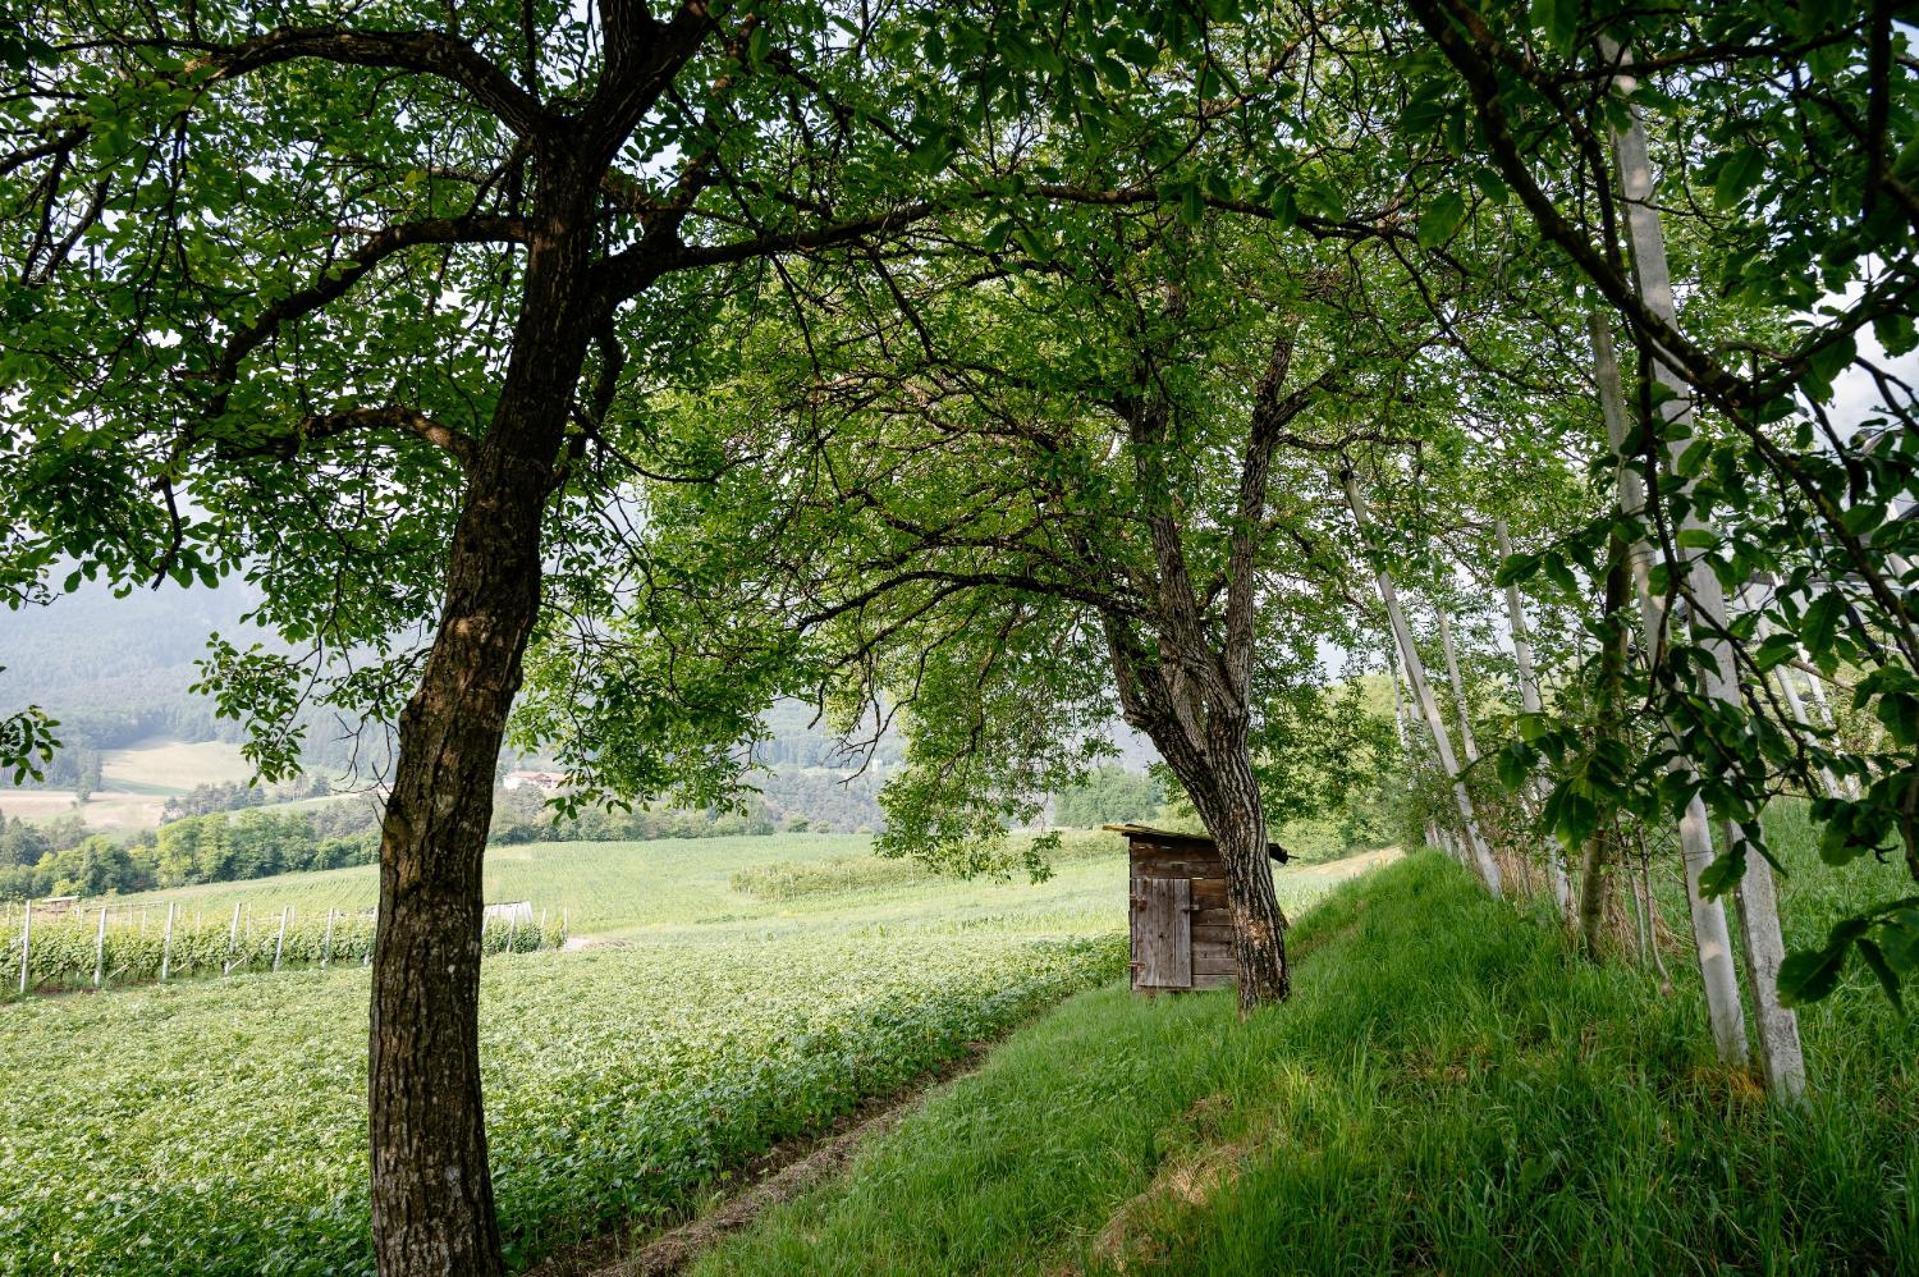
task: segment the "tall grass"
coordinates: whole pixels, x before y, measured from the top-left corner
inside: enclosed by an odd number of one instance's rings
[[[1633,1273],[1919,1271],[1918,1033],[1869,989],[1850,984],[1803,1020],[1815,1093],[1802,1111],[1771,1105],[1746,1075],[1715,1064],[1697,998],[1686,985],[1667,997],[1641,969],[1584,963],[1545,917],[1490,900],[1450,861],[1424,854],[1343,887],[1305,917],[1293,934],[1300,963],[1294,1000],[1240,1024],[1224,994],[1144,1001],[1115,988],[1080,996],[1007,1044],[980,1074],[956,1084],[865,1155],[846,1181],[790,1204],[705,1261],[700,1273],[985,1273],[1075,1270],[1192,1273],[1397,1271]],[[1819,928],[1812,916],[1859,883],[1792,856],[1793,927]]]

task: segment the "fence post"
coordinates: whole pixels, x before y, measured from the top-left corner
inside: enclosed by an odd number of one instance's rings
[[[169,978],[170,970],[170,951],[176,904],[170,901],[168,906],[168,910],[163,941],[163,959],[160,974],[160,980],[163,984]]]
[[[544,948],[546,943],[546,930],[547,910],[543,908],[540,913],[538,924],[538,935],[539,939],[538,948]]]
[[[330,955],[333,932],[335,910],[329,907],[323,942],[322,960],[320,966],[323,971],[327,969],[330,959]]]
[[[513,953],[517,932],[517,908],[509,915],[509,931],[504,952]]]
[[[287,924],[291,906],[283,906],[282,916],[280,922],[273,967],[273,971],[277,973],[281,967],[282,957]]]
[[[23,911],[22,948],[19,979],[19,990],[22,995],[26,993],[29,981],[29,973],[32,899],[30,897],[25,901]]]
[[[94,974],[93,984],[96,990],[102,987],[104,971],[104,944],[107,922],[107,906],[102,906],[99,911],[96,941],[96,966]]]
[[[223,967],[222,975],[229,975],[235,964],[233,958],[236,945],[241,914],[241,902],[236,901],[229,931],[229,947]]]

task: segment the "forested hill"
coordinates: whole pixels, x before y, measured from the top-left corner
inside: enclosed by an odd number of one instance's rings
[[[0,714],[37,704],[97,746],[111,748],[160,734],[186,740],[239,739],[238,725],[216,720],[211,702],[188,691],[198,678],[195,661],[204,655],[207,636],[216,632],[237,638],[248,630],[239,618],[255,604],[255,593],[242,581],[229,581],[217,589],[182,589],[170,582],[117,599],[104,584],[87,583],[47,605],[0,613]]]

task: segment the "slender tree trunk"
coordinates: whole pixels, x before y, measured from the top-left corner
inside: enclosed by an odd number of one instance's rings
[[[1699,882],[1714,858],[1712,836],[1703,803],[1695,794],[1681,818],[1679,828],[1687,896],[1710,1025],[1720,1060],[1742,1065],[1748,1058],[1745,1018],[1734,965],[1730,931],[1721,902],[1705,897]],[[1627,432],[1627,420],[1618,366],[1605,317],[1596,311],[1589,318],[1589,330],[1595,356],[1596,381],[1611,445],[1618,457],[1617,477],[1620,511],[1630,517],[1642,517],[1646,504],[1641,476],[1629,465],[1622,451]],[[1666,621],[1662,600],[1649,589],[1650,548],[1642,538],[1629,547],[1629,559],[1640,607],[1642,643],[1649,664],[1660,649]],[[1689,770],[1687,761],[1675,758],[1674,770]]]
[[[494,769],[540,599],[542,521],[568,410],[586,351],[588,231],[577,210],[563,206],[545,209],[544,229],[533,237],[514,348],[493,420],[469,466],[464,503],[450,549],[442,619],[417,690],[400,718],[398,762],[382,828],[380,898],[373,960],[369,1082],[373,1232],[383,1277],[499,1274],[505,1272],[488,1168],[478,1049],[478,1003],[483,905],[481,867],[490,816]]]
[[[1618,740],[1622,721],[1623,679],[1628,652],[1628,634],[1621,615],[1625,608],[1630,556],[1626,545],[1615,535],[1610,542],[1609,565],[1605,580],[1598,718],[1594,733],[1600,743]],[[1611,820],[1602,820],[1587,840],[1582,867],[1579,913],[1583,949],[1589,958],[1596,960],[1601,956],[1601,935],[1607,886],[1607,833]]]
[[[1376,581],[1416,700],[1431,733],[1441,766],[1451,783],[1473,862],[1489,891],[1497,898],[1501,893],[1500,873],[1481,832],[1442,718],[1406,622],[1390,575],[1383,567],[1376,570]],[[1369,536],[1369,516],[1354,473],[1348,470],[1342,477],[1354,517],[1363,538]]]
[[[1757,1038],[1768,1090],[1779,1098],[1796,1099],[1805,1091],[1805,1072],[1795,1013],[1780,1001],[1776,974],[1785,956],[1771,866],[1760,856],[1749,856],[1735,896],[1745,942],[1742,948],[1755,1005]],[[1636,291],[1650,311],[1676,330],[1678,322],[1642,120],[1633,106],[1627,127],[1613,131],[1613,143],[1625,210]],[[1705,676],[1707,697],[1737,705],[1736,672],[1730,647],[1716,635],[1726,624],[1725,596],[1717,576],[1703,554],[1683,552],[1695,605],[1704,622],[1696,639],[1718,668]],[[1690,388],[1676,369],[1655,353],[1651,372],[1670,393],[1661,410],[1676,435],[1689,435],[1693,416]],[[1746,831],[1735,822],[1726,822],[1724,832],[1730,847],[1750,844]],[[1668,447],[1675,462],[1687,439],[1670,439]],[[1681,531],[1703,526],[1688,509]],[[1631,77],[1621,76],[1617,87],[1628,93],[1633,88]]]
[[[1529,714],[1540,714],[1543,704],[1539,691],[1528,622],[1517,584],[1507,584],[1505,590],[1522,707]],[[1549,879],[1555,900],[1563,917],[1569,921],[1573,918],[1574,905],[1564,857],[1557,840],[1548,838],[1545,847]],[[1513,554],[1506,522],[1500,518],[1495,521],[1496,545],[1502,561]],[[1543,806],[1544,795],[1536,778],[1531,787],[1534,803]]]

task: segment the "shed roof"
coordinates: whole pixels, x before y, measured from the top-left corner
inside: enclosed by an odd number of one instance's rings
[[[1130,840],[1145,839],[1157,842],[1212,848],[1216,848],[1216,841],[1209,836],[1163,830],[1135,823],[1111,823],[1101,826],[1104,830],[1121,833]],[[1289,853],[1276,842],[1267,842],[1269,858],[1282,863],[1289,861]]]

